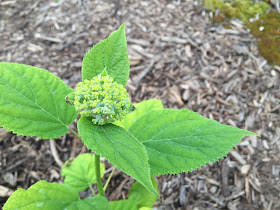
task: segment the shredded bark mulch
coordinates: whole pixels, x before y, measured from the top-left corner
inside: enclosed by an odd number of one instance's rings
[[[127,87],[133,103],[139,102],[146,99],[155,98],[161,99],[165,107],[178,109],[187,108],[222,123],[245,129],[258,133],[261,137],[247,137],[224,159],[191,172],[174,175],[163,175],[158,177],[161,202],[157,202],[154,209],[243,209],[280,209],[280,85],[280,66],[271,66],[259,54],[255,40],[243,23],[237,20],[230,20],[220,23],[213,23],[209,17],[207,11],[200,5],[196,5],[191,1],[173,1],[163,0],[141,1],[134,0],[112,1],[65,0],[58,3],[54,0],[42,1],[23,0],[19,1],[8,0],[0,2],[0,61],[23,63],[46,69],[63,79],[65,83],[74,88],[81,79],[81,64],[83,56],[93,45],[105,38],[125,22],[131,68],[131,75]],[[88,151],[84,145],[70,133],[54,141],[18,136],[0,129],[0,201],[1,206],[17,187],[27,188],[39,180],[61,183],[60,164],[69,158]],[[110,200],[125,199],[133,180],[117,169],[105,195]],[[105,161],[107,171],[105,177],[109,177],[112,165]],[[91,195],[89,191],[82,194],[83,197]],[[73,129],[77,129],[73,123]]]

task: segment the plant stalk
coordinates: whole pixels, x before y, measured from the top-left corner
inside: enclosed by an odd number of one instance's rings
[[[81,137],[74,131],[70,128],[69,127],[69,131],[76,137],[80,140],[81,140]]]
[[[107,180],[103,188],[104,192],[105,192],[108,185],[113,175],[116,168],[117,167],[114,167]]]
[[[97,184],[99,193],[100,196],[104,196],[104,192],[103,188],[102,183],[100,172],[100,155],[96,155],[95,153],[95,168]],[[69,127],[69,131],[76,137],[80,140],[82,141],[81,137],[74,131],[70,128]],[[89,185],[91,191],[93,195],[94,197],[95,195],[94,191],[91,185]]]
[[[94,197],[95,195],[95,193],[93,189],[91,184],[89,184],[89,187],[93,195]]]
[[[95,167],[96,177],[97,185],[99,193],[100,196],[104,196],[104,192],[103,188],[102,183],[100,172],[100,155],[95,154]]]

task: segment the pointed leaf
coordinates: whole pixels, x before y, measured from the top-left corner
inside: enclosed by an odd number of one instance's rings
[[[132,186],[129,192],[129,200],[131,200],[137,205],[137,209],[139,209],[142,207],[153,207],[154,204],[157,198],[157,197],[148,191],[143,185],[138,182],[135,182]],[[158,189],[158,185],[156,180],[152,177],[152,181],[155,188],[156,189]]]
[[[135,179],[146,187],[150,191],[157,196],[157,192],[153,186],[150,177],[150,169],[148,164],[148,160],[146,151],[143,145],[129,133],[122,128],[119,127],[112,124],[108,124],[100,126],[93,124],[90,117],[82,117],[78,122],[78,130],[81,137],[87,148],[104,157],[118,168]]]
[[[196,169],[207,163],[217,161],[222,158],[245,136],[256,134],[230,126],[224,125],[204,117],[196,113],[186,109],[180,110],[165,109],[163,110],[157,110],[149,112],[133,123],[129,130],[137,139],[143,143],[147,150],[151,169],[151,174],[156,175],[162,174],[186,172]]]
[[[4,205],[3,210],[17,209],[24,210],[30,210],[51,209],[63,209],[68,206],[74,202],[79,200],[79,196],[78,193],[74,192],[64,185],[55,183],[49,183],[45,181],[39,181],[26,190],[22,189],[18,189],[18,190],[14,192]]]
[[[74,105],[75,98],[75,94],[76,93],[72,92],[66,96],[65,99],[66,102],[71,105]]]
[[[137,210],[137,207],[135,203],[131,200],[120,200],[118,201],[111,201],[110,204],[112,208],[112,210]]]
[[[91,80],[95,76],[99,75],[105,68],[110,77],[114,78],[114,81],[125,86],[129,76],[129,69],[130,63],[129,63],[127,47],[127,43],[125,35],[125,28],[124,23],[118,30],[114,32],[106,39],[100,42],[87,52],[83,60],[82,65],[82,82],[86,79]]]
[[[62,168],[61,175],[61,176],[65,177],[64,182],[65,184],[69,185],[76,190],[76,191],[81,192],[85,190],[89,187],[89,185],[96,183],[95,164],[95,159],[93,155],[89,153],[79,155],[79,156],[73,160],[74,159],[67,160]],[[105,171],[105,167],[103,163],[100,163],[100,169],[101,177],[103,177]]]
[[[45,139],[53,139],[62,136],[68,132],[68,125],[72,123],[78,115],[74,107],[66,103],[65,100],[66,95],[67,95],[74,91],[60,79],[46,70],[26,65],[13,63],[0,63],[0,126],[19,135],[30,136],[36,136]]]
[[[88,210],[110,210],[112,209],[110,204],[106,198],[102,196],[98,197],[89,197],[82,200],[79,200],[66,207],[64,210]]]
[[[144,101],[143,101],[134,105],[136,108],[137,109],[124,117],[123,120],[114,122],[114,124],[119,126],[125,129],[126,130],[128,130],[132,123],[143,115],[147,112],[152,110],[156,110],[163,109],[163,106],[160,100],[156,99],[152,99]]]

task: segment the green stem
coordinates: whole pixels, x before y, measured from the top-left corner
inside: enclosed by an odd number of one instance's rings
[[[70,128],[69,127],[69,131],[75,136],[82,141],[81,137],[74,131]],[[90,183],[89,185],[88,185],[93,196],[95,196],[95,193]],[[100,155],[99,157],[98,165],[99,169],[99,176],[100,182],[101,180],[100,175]],[[95,169],[96,171],[97,167],[96,165],[98,164],[95,164]],[[95,162],[96,160],[96,155],[95,157]],[[102,186],[102,182],[101,182],[101,186]],[[96,176],[97,178],[97,175]]]
[[[91,184],[89,184],[89,187],[93,195],[94,197],[95,195],[95,193],[93,189]]]
[[[104,193],[101,179],[100,172],[100,155],[95,154],[95,166],[96,178],[99,194],[100,196],[104,196]]]
[[[100,174],[100,157],[99,155],[95,155],[95,163],[96,175],[98,187],[100,195],[104,195],[104,190],[100,191],[99,185],[101,185],[101,190],[102,188],[102,184]],[[73,130],[70,128],[69,127],[69,131],[76,137],[80,140],[82,141],[81,137]],[[89,187],[93,195],[94,197],[95,195],[95,193],[93,189],[91,184],[89,184]]]
[[[113,175],[116,168],[117,167],[114,167],[106,182],[104,187],[103,188],[104,192],[105,192],[108,185]]]
[[[82,141],[80,136],[74,131],[70,128],[69,127],[69,131],[76,137],[80,140]]]

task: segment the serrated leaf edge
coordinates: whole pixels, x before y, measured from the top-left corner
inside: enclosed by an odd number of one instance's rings
[[[91,53],[93,53],[94,49],[100,45],[104,44],[104,48],[102,50],[102,64],[104,61],[104,54],[103,52],[105,48],[107,45],[107,44],[105,45],[104,43],[110,40],[110,36],[111,36],[115,33],[119,31],[121,28],[125,33],[125,24],[122,24],[119,29],[115,31],[103,40],[102,40],[96,44],[87,51],[83,58],[83,59],[82,63],[84,63],[85,58]],[[116,83],[121,84],[124,86],[126,85],[127,81],[123,83],[119,83],[116,80],[117,79],[113,78]],[[84,78],[83,76],[83,73],[84,69],[82,64],[82,82],[83,81],[88,78]],[[128,68],[130,67],[130,63],[128,58],[127,61],[127,65],[129,65]],[[126,50],[125,56],[128,57],[128,53]],[[130,72],[129,70],[127,77],[128,78],[129,78],[129,74]],[[125,45],[126,47],[127,45],[127,41],[125,37],[126,42]],[[121,74],[118,74],[117,78],[121,75]],[[107,67],[106,65],[105,68]],[[108,75],[110,76],[109,73]],[[104,67],[104,64],[103,65]]]
[[[120,168],[120,165],[118,164],[114,164],[110,159],[110,157],[105,157],[107,161],[114,165],[116,168]],[[135,138],[131,133],[127,131],[140,145],[141,143],[141,145],[145,151],[146,151],[146,149],[144,145]],[[94,147],[90,148],[86,145],[87,148],[91,150],[96,154],[102,156],[102,154],[95,151],[94,152]],[[124,173],[128,175],[134,179],[134,178],[130,173],[124,172]],[[147,163],[149,158],[149,156],[148,158],[147,151],[145,154],[146,159],[147,157]],[[144,186],[146,185],[144,184],[138,180],[136,180],[140,183]],[[149,173],[151,174],[151,170],[150,167],[147,169],[149,169]],[[151,179],[150,180],[151,186],[153,186]],[[155,195],[159,198],[159,196],[160,195],[156,194]],[[79,135],[83,138],[81,134],[79,132]],[[99,127],[97,125],[95,130]],[[99,150],[102,150],[99,147],[98,145]],[[123,129],[122,127],[118,126],[119,127]],[[79,131],[79,127],[78,125],[78,129]],[[146,190],[150,191],[149,189]],[[155,193],[151,192],[152,193],[154,194]],[[94,130],[93,132],[95,132]],[[149,166],[149,162],[148,165]]]
[[[244,137],[252,135],[259,136],[258,134],[245,130],[238,128],[239,129],[247,133],[240,136],[242,136],[238,143],[234,143],[230,146],[229,147],[224,154],[213,159],[205,162],[204,164],[198,164],[198,165],[191,168],[192,169],[186,170],[183,169],[171,171],[167,173],[163,172],[164,173],[160,172],[152,174],[156,176],[170,174],[177,174],[185,172],[187,173],[207,165],[207,164],[218,161],[226,157],[227,157],[227,155],[230,151],[234,150],[234,148]],[[209,120],[210,119],[203,116],[198,113],[188,109],[184,109],[194,114],[203,119],[205,119]],[[160,110],[151,110],[140,117],[139,119],[149,114],[149,112],[158,111]],[[229,125],[225,125],[220,123],[216,121],[218,124],[226,126],[230,126]],[[144,148],[145,147],[147,147],[144,144],[145,141],[143,141]],[[163,110],[173,110],[175,109],[170,109],[166,109]],[[177,111],[180,111],[185,110],[183,109],[179,110]],[[138,119],[137,120],[133,122],[136,123]],[[151,120],[150,124],[152,122]],[[142,129],[141,133],[143,131]],[[157,116],[158,117],[161,115]],[[133,133],[132,135],[134,136]],[[146,140],[149,141],[151,140]],[[155,166],[158,167],[160,166]],[[213,121],[215,121],[214,119]],[[231,125],[230,127],[232,127]],[[187,159],[186,157],[185,159]],[[147,128],[147,125],[146,126]],[[139,133],[138,134],[139,136]]]
[[[1,125],[0,127],[7,130],[9,132],[11,132],[17,135],[27,136],[34,137],[38,137],[41,139],[53,139],[58,138],[64,135],[68,132],[68,125],[67,125],[64,123],[58,118],[54,116],[46,110],[36,103],[35,103],[39,108],[50,115],[55,119],[57,119],[61,124],[59,125],[63,125],[64,125],[67,130],[64,134],[60,136],[56,136],[40,135],[40,138],[37,134],[36,136],[36,130],[35,132],[33,131],[28,135],[23,133],[22,131],[18,131],[18,129],[12,129],[8,126],[5,126]],[[11,62],[0,62],[1,65],[1,63],[6,64],[15,64],[27,67],[27,68],[30,67],[37,69],[39,71],[45,72],[49,73],[56,81],[58,79],[71,89],[74,90],[70,87],[61,79],[47,70],[33,66],[24,64],[20,64]],[[61,126],[61,127],[57,129],[53,129],[56,130],[63,129],[63,127]],[[23,97],[27,99],[29,100],[31,99],[26,98],[27,97],[23,95]],[[45,123],[47,122],[45,121],[41,121]],[[57,110],[57,106],[56,104],[56,108]],[[19,118],[21,117],[17,117],[15,118]],[[52,122],[50,123],[54,123],[56,122]],[[31,90],[33,91],[32,87]],[[51,94],[53,95],[52,91]],[[22,95],[21,93],[18,94]],[[29,120],[32,122],[34,121]],[[77,117],[76,115],[75,119]],[[25,117],[24,119],[26,120]],[[69,124],[70,125],[72,122]],[[14,89],[13,87],[12,89]],[[48,87],[48,84],[47,85]]]

